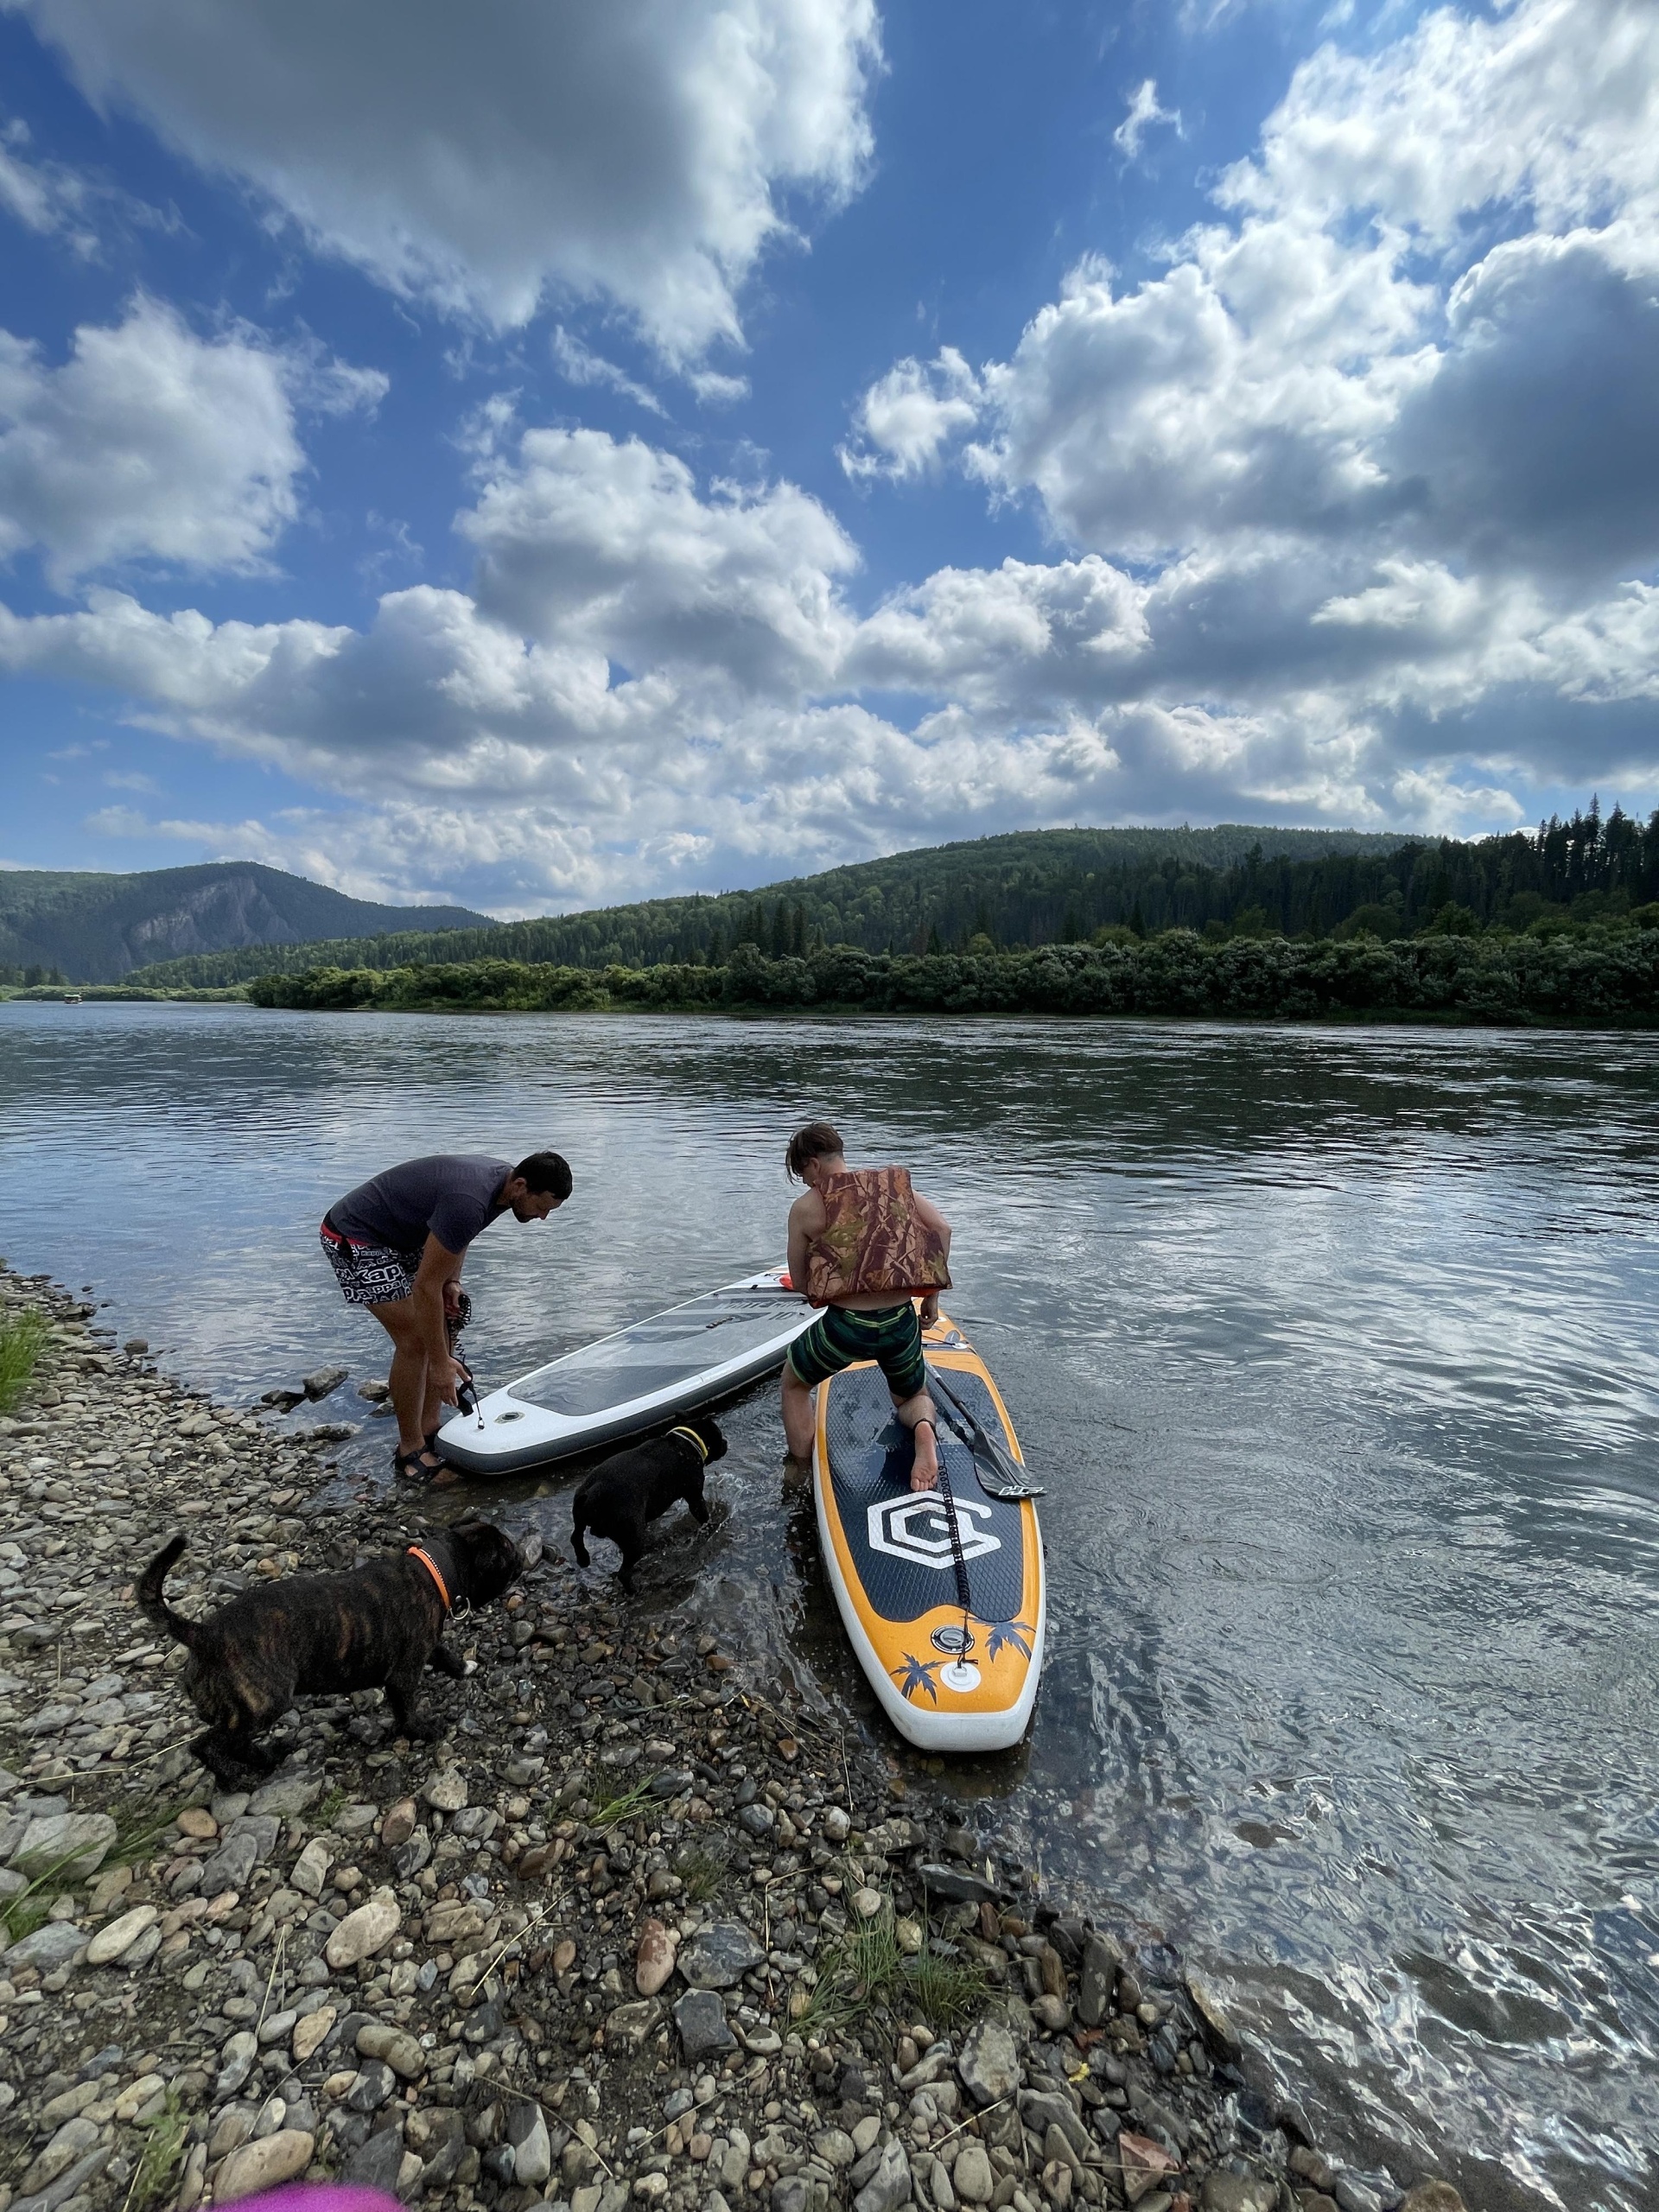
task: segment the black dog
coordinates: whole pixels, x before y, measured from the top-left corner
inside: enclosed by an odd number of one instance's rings
[[[716,1423],[706,1417],[689,1420],[665,1434],[606,1459],[584,1478],[574,1495],[573,1549],[579,1566],[591,1564],[584,1540],[585,1531],[616,1542],[623,1555],[619,1580],[624,1591],[632,1592],[632,1569],[645,1550],[646,1525],[683,1498],[700,1524],[710,1518],[702,1491],[705,1466],[726,1454],[727,1443]]]
[[[194,1623],[175,1613],[164,1600],[164,1580],[185,1548],[185,1536],[175,1535],[149,1566],[136,1587],[137,1602],[147,1618],[189,1649],[182,1687],[208,1726],[191,1747],[221,1783],[271,1771],[279,1759],[253,1740],[303,1692],[340,1693],[383,1687],[400,1735],[430,1735],[414,1718],[421,1677],[429,1662],[455,1678],[465,1675],[465,1663],[441,1641],[446,1621],[456,1605],[480,1605],[505,1593],[523,1571],[524,1560],[513,1541],[487,1522],[474,1519],[428,1535],[421,1544],[344,1573],[296,1576],[242,1592],[214,1615]]]

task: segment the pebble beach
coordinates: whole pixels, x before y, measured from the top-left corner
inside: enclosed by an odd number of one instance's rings
[[[48,1348],[0,1442],[0,2212],[193,2212],[302,2177],[371,2182],[406,2203],[515,2212],[947,2212],[1134,2205],[1141,2212],[1460,2212],[1459,2192],[1434,2177],[1347,2168],[1252,2085],[1251,2060],[1221,2005],[1170,1947],[1049,1904],[1026,1868],[995,1861],[944,1796],[919,1805],[879,1745],[752,1680],[692,1609],[648,1619],[601,1575],[582,1576],[508,1508],[492,1514],[522,1544],[527,1572],[503,1605],[452,1622],[448,1639],[474,1665],[464,1681],[428,1675],[432,1741],[399,1739],[378,1694],[308,1699],[287,1718],[283,1764],[257,1789],[222,1792],[188,1749],[200,1724],[177,1686],[183,1657],[133,1605],[133,1578],[175,1530],[189,1538],[168,1597],[191,1615],[263,1579],[349,1566],[462,1510],[461,1491],[353,1499],[333,1476],[330,1422],[302,1431],[189,1391],[95,1326],[95,1310],[45,1279],[0,1271],[0,1312],[30,1305],[48,1320]]]

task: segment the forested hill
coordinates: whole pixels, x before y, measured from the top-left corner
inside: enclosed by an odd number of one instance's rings
[[[325,967],[373,970],[493,958],[594,969],[690,961],[717,965],[746,942],[772,957],[844,944],[870,953],[1009,950],[1089,939],[1123,928],[1148,937],[1174,925],[1222,938],[1277,935],[1315,939],[1368,932],[1382,939],[1498,929],[1538,933],[1628,913],[1659,899],[1659,813],[1646,823],[1592,808],[1533,832],[1465,842],[1229,825],[1205,830],[1077,830],[1023,833],[902,854],[745,893],[676,899],[474,930],[334,940],[181,961],[144,971],[147,983],[216,985]]]
[[[925,950],[931,938],[958,947],[980,932],[1001,944],[1033,944],[1090,932],[1107,921],[1128,920],[1141,887],[1156,926],[1169,905],[1164,883],[1214,880],[1255,850],[1283,861],[1387,854],[1401,839],[1353,832],[1224,825],[1201,829],[1086,829],[1020,833],[903,853],[742,893],[675,898],[427,937],[392,935],[248,950],[224,957],[172,961],[143,972],[144,983],[219,985],[324,964],[389,969],[412,963],[500,957],[591,968],[693,959],[717,962],[743,941],[779,950],[845,942],[873,951]]]
[[[233,949],[392,931],[408,933],[487,925],[488,918],[462,907],[397,907],[359,899],[255,862],[220,862],[172,869],[114,874],[25,870],[0,870],[0,982],[113,982],[137,968],[176,955],[215,955]]]

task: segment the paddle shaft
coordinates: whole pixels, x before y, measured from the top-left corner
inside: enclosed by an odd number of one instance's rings
[[[1040,1496],[1043,1492],[1027,1480],[1024,1471],[943,1381],[939,1370],[930,1365],[926,1370],[929,1389],[948,1407],[969,1432],[966,1439],[976,1458],[987,1458],[1005,1488],[1000,1491],[993,1488],[993,1495],[1027,1497]]]

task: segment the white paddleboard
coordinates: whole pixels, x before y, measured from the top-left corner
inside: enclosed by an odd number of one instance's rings
[[[476,1414],[458,1414],[439,1430],[438,1448],[446,1460],[472,1474],[507,1473],[586,1452],[713,1403],[780,1367],[790,1344],[816,1318],[804,1299],[788,1287],[781,1268],[740,1280],[629,1325],[567,1354],[481,1399]]]

